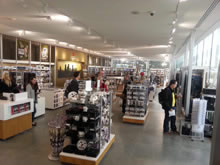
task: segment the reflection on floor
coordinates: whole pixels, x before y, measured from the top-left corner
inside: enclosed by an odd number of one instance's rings
[[[206,139],[204,143],[200,142],[193,142],[187,138],[174,135],[163,135],[162,129],[164,113],[160,105],[156,100],[149,104],[149,115],[144,126],[128,124],[122,123],[122,118],[121,109],[117,100],[113,107],[113,124],[112,131],[116,136],[116,141],[106,156],[101,163],[101,165],[154,165],[209,165],[210,150],[211,144],[210,139]],[[21,165],[25,164],[36,165],[51,165],[62,164],[58,161],[49,161],[47,157],[50,150],[49,140],[47,123],[51,119],[55,117],[57,113],[64,113],[63,109],[52,111],[46,111],[46,115],[37,119],[38,126],[31,130],[5,141],[0,141],[0,162],[4,162],[4,165]]]

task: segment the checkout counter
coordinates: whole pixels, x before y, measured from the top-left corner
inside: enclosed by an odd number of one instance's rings
[[[27,130],[32,128],[32,114],[34,107],[33,103],[33,99],[29,99],[26,92],[22,93],[17,93],[19,94],[10,93],[3,93],[3,96],[8,99],[6,100],[0,100],[0,139],[7,139],[10,137],[14,136]]]

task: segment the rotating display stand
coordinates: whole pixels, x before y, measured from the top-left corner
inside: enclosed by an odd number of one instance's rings
[[[128,85],[127,94],[126,106],[125,110],[125,114],[123,117],[123,122],[137,124],[144,124],[147,118],[148,114],[147,108],[148,106],[148,87],[144,85]]]
[[[71,140],[71,144],[64,147],[63,152],[60,153],[60,161],[64,163],[76,164],[83,165],[95,165],[99,164],[102,159],[109,149],[115,140],[115,135],[111,135],[111,127],[112,119],[111,121],[112,101],[112,93],[108,92],[90,92],[80,91],[78,96],[74,95],[72,96],[74,97],[71,102],[72,105],[71,108],[66,111],[67,116],[66,127],[66,134]]]

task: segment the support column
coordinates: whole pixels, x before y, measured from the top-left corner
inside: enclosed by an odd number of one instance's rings
[[[220,155],[219,157],[220,149],[220,66],[219,64],[218,75],[217,89],[216,94],[216,101],[215,112],[213,133],[212,140],[211,154],[210,159],[210,165],[220,165]]]
[[[191,89],[192,73],[192,67],[193,53],[195,38],[195,32],[194,30],[191,34],[189,44],[189,57],[188,61],[189,59],[188,64],[188,81],[187,86],[186,105],[186,110],[185,112],[187,117],[189,114],[190,105]]]

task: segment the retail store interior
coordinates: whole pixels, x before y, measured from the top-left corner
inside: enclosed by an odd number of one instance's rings
[[[88,1],[84,0],[0,0],[0,162],[5,165],[20,165],[24,164],[39,165],[75,164],[80,165],[148,165],[220,165],[220,111],[220,66],[220,0],[119,0],[115,1],[99,0]]]

